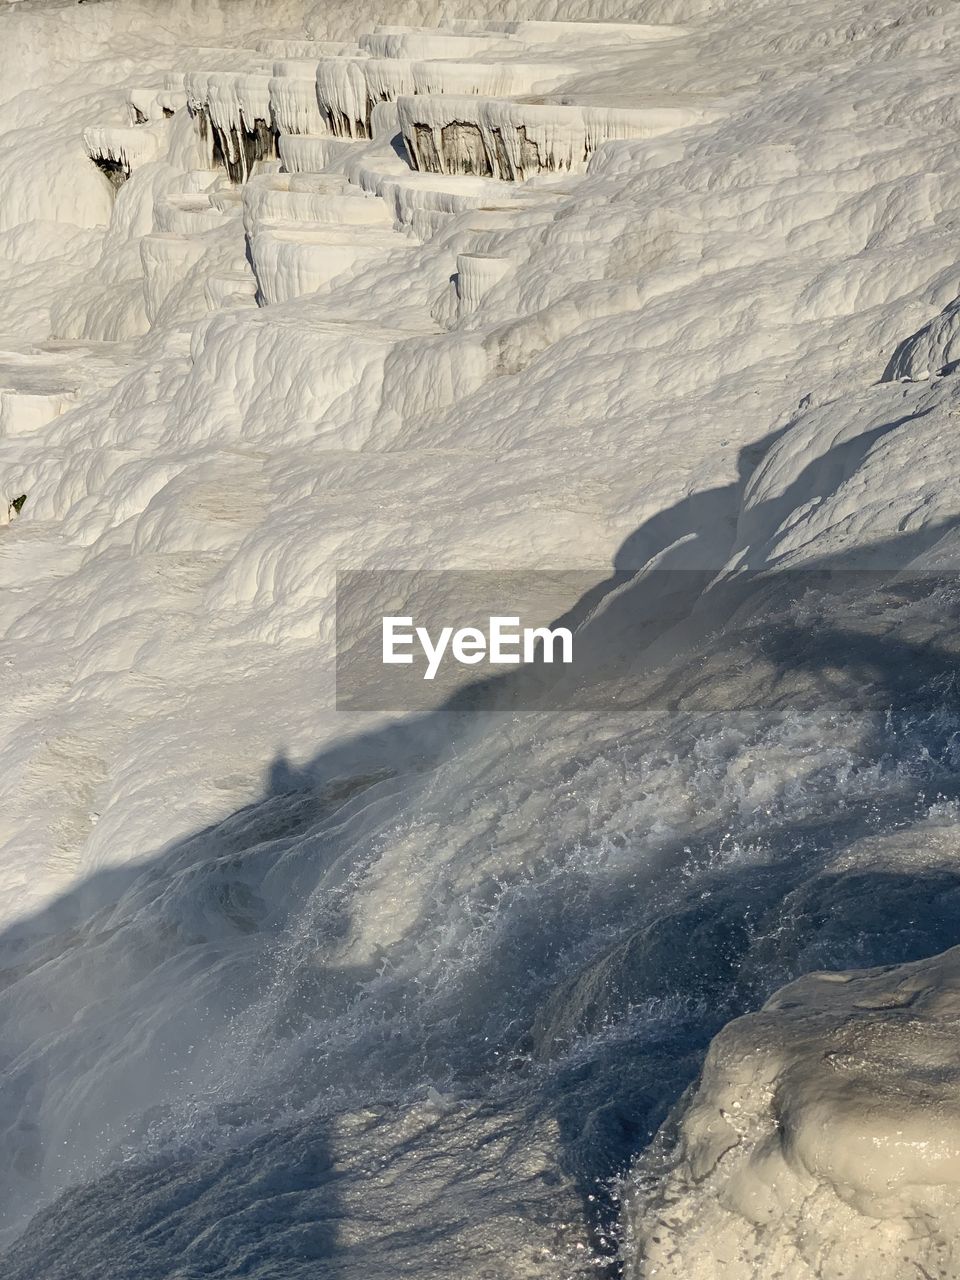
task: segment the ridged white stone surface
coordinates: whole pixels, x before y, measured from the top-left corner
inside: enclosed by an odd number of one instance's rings
[[[702,114],[688,107],[635,109],[517,100],[449,96],[402,96],[397,103],[399,118],[408,152],[419,171],[496,177],[508,181],[520,181],[540,173],[583,173],[593,152],[604,142],[635,137],[650,137],[695,123]]]
[[[264,228],[254,233],[250,240],[250,253],[261,297],[266,304],[272,305],[315,292],[359,265],[367,264],[403,247],[403,239],[392,232],[332,225],[327,227]]]

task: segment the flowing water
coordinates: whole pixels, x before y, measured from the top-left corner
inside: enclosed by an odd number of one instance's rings
[[[624,682],[604,710],[465,716],[451,726],[446,748],[420,765],[336,781],[337,751],[316,762],[313,784],[287,787],[161,855],[139,872],[104,874],[3,938],[2,1103],[8,1276],[581,1275],[616,1265],[618,1180],[697,1072],[711,1034],[790,977],[814,969],[896,962],[959,942],[956,846],[960,717],[954,680],[956,592],[951,582],[906,575],[742,604],[723,630]]]

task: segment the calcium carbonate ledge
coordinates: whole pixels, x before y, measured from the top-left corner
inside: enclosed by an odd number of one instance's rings
[[[494,177],[507,181],[521,181],[540,173],[585,171],[592,152],[608,140],[655,136],[702,120],[702,114],[688,107],[631,109],[590,106],[529,99],[516,100],[445,96],[407,96],[397,99],[398,118],[411,162],[417,171]]]

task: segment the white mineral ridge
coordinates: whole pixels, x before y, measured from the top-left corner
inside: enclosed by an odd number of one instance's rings
[[[476,98],[450,94],[398,97],[397,110],[406,148],[420,171],[490,175],[509,181],[522,180],[546,172],[583,172],[597,147],[608,141],[651,136],[683,128],[701,118],[702,113],[681,107],[656,107],[643,110],[591,106],[529,98],[513,100],[494,97]]]
[[[960,1007],[960,947],[934,958],[899,967],[810,975],[780,990],[760,1011],[733,1022],[712,1042],[696,1093],[686,1106],[679,1125],[677,1162],[651,1193],[628,1206],[633,1223],[629,1276],[692,1280],[774,1275],[787,1280],[840,1280],[855,1273],[891,1279],[909,1274],[949,1277],[960,1273],[956,1222],[960,1209],[960,1079],[956,1056],[956,1028]]]
[[[324,120],[317,97],[315,75],[306,74],[295,78],[283,69],[277,75],[277,67],[284,64],[274,64],[275,75],[269,80],[269,95],[270,117],[280,132],[291,134],[315,134],[324,132]]]

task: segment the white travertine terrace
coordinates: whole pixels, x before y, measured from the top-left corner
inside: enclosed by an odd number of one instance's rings
[[[115,182],[130,174],[131,148],[160,157],[162,146],[141,141],[184,100],[206,147],[208,167],[224,166],[236,189],[202,179],[176,192],[159,190],[153,210],[153,235],[144,241],[141,253],[148,320],[154,320],[167,297],[204,250],[196,236],[223,225],[225,218],[241,212],[262,303],[270,303],[314,292],[351,262],[397,244],[367,236],[395,223],[424,239],[436,233],[448,217],[499,203],[494,184],[544,173],[580,172],[597,144],[609,138],[639,136],[686,123],[694,114],[668,110],[640,112],[544,102],[532,95],[550,91],[577,73],[574,63],[505,58],[536,43],[550,45],[551,24],[500,23],[483,28],[432,30],[387,27],[357,41],[262,40],[254,51],[196,47],[185,54],[183,69],[166,74],[163,90],[131,90],[127,99],[137,122],[129,145],[115,138],[99,158]],[[456,282],[456,314],[467,317],[511,263],[493,247],[467,242]],[[616,37],[617,24],[577,24],[589,43]],[[361,228],[357,253],[350,258],[342,235],[327,236],[326,228]],[[407,166],[391,141],[398,115],[413,168]],[[338,177],[323,173],[331,164],[343,170]],[[353,151],[354,141],[377,140]]]
[[[254,233],[261,223],[285,220],[294,221],[314,221],[310,211],[318,196],[342,193],[348,184],[344,176],[336,174],[301,174],[282,172],[277,174],[259,175],[246,182],[240,192],[244,231],[248,236]]]
[[[397,57],[372,57],[360,60],[338,58],[321,60],[317,69],[317,99],[331,130],[337,137],[366,138],[373,135],[372,116],[378,104],[394,101],[403,95],[450,95],[507,96],[549,91],[575,74],[575,68],[568,64],[545,62],[513,62],[424,59]]]
[[[403,32],[378,32],[361,36],[359,44],[371,57],[378,58],[417,60],[438,59],[461,59],[479,56],[494,56],[515,51],[521,46],[507,34],[480,31],[469,34],[426,30]]]
[[[269,82],[269,96],[272,119],[277,130],[282,134],[314,135],[324,133],[327,127],[327,117],[321,110],[318,100],[315,74],[294,76],[274,66],[274,75]]]
[[[168,90],[155,87],[135,87],[127,90],[127,102],[130,109],[130,125],[140,125],[163,119],[179,106],[185,105],[185,97],[181,94],[175,106],[171,106],[172,96]]]
[[[265,228],[250,238],[249,247],[262,303],[272,305],[314,293],[354,268],[395,251],[404,245],[403,238],[390,231],[361,227],[342,228],[332,225],[328,227]]]
[[[209,141],[211,163],[223,163],[234,182],[246,181],[256,162],[276,156],[275,134],[270,107],[270,75],[257,72],[188,72],[185,77],[188,107],[197,120],[201,135]]]
[[[413,93],[423,95],[472,95],[494,97],[548,92],[576,73],[576,68],[568,64],[544,62],[507,62],[424,60],[411,63]]]
[[[176,232],[153,232],[140,240],[140,256],[143,272],[143,286],[146,314],[151,323],[156,319],[165,300],[202,256],[205,246],[201,238]]]
[[[316,63],[321,57],[344,55],[362,56],[359,44],[349,41],[280,39],[270,38],[258,42],[258,49],[263,55],[275,59],[308,59]]]
[[[269,96],[270,76],[243,72],[236,74],[215,74],[207,78],[207,102],[213,123],[226,132],[232,130],[251,130],[258,121],[269,122],[271,117]]]
[[[261,176],[251,180],[243,187],[243,223],[247,236],[253,236],[266,224],[323,223],[347,225],[388,227],[393,223],[386,203],[366,194],[339,175],[302,175],[281,173]]]
[[[272,76],[277,77],[291,77],[295,79],[309,79],[315,81],[319,58],[277,58],[272,65]]]
[[[0,439],[33,433],[47,425],[78,401],[76,389],[57,385],[47,387],[39,386],[12,389],[0,386]]]
[[[272,215],[266,213],[260,216],[260,222],[292,223],[307,222],[346,226],[391,228],[394,224],[386,201],[364,195],[353,188],[348,187],[338,192],[304,191],[290,190],[286,196],[286,204],[281,200]]]
[[[357,65],[365,85],[365,99],[361,116],[370,132],[373,109],[380,103],[395,101],[401,94],[415,92],[414,64],[408,59],[386,57],[380,58],[370,57]]]
[[[637,109],[603,107],[532,101],[448,96],[403,96],[397,101],[399,120],[411,162],[418,171],[487,176],[517,182],[541,172],[583,172],[592,153],[608,140],[652,136],[689,125],[702,118],[698,112],[684,107]]]
[[[498,210],[510,209],[514,213],[531,207],[548,210],[556,198],[545,191],[537,191],[530,201],[523,199],[527,192],[508,187],[492,179],[464,176],[453,176],[410,172],[399,165],[389,170],[380,163],[374,163],[358,158],[354,163],[345,165],[351,182],[384,201],[398,225],[411,227],[418,238],[425,239],[433,235],[449,217],[497,205]]]
[[[223,214],[229,215],[240,212],[242,208],[243,189],[226,184],[222,186],[216,186],[209,189],[208,198],[212,207],[217,209]]]
[[[248,270],[209,275],[204,283],[204,295],[209,310],[214,311],[241,306],[255,307],[257,286],[255,276]]]
[[[526,202],[548,205],[556,197],[543,188],[525,191],[490,178],[416,172],[412,169],[396,138],[396,109],[394,104],[380,103],[372,112],[372,126],[377,142],[361,145],[341,138],[311,149],[320,153],[304,164],[304,168],[320,169],[319,160],[335,165],[356,187],[384,201],[398,225],[410,227],[420,239],[430,238],[448,217],[483,205]],[[281,138],[282,152],[286,140]]]
[[[169,117],[187,105],[187,98],[182,86],[170,86],[165,83],[165,87],[158,91],[155,99],[163,117]]]
[[[352,144],[342,139],[327,134],[310,135],[280,134],[278,141],[279,154],[284,168],[288,173],[318,173],[339,160]]]
[[[494,257],[511,257],[503,252],[505,236],[513,234],[520,227],[526,228],[551,223],[557,205],[548,196],[535,201],[508,201],[496,207],[486,203],[466,211],[458,220],[456,226],[457,244],[469,245],[467,252],[474,254],[485,254]],[[458,282],[454,279],[454,293],[458,291]]]
[[[328,127],[335,136],[353,138],[370,136],[368,97],[367,84],[358,59],[350,58],[322,59],[318,66],[316,76],[317,97]]]
[[[547,20],[470,20],[460,19],[447,24],[451,32],[473,34],[490,33],[514,37],[526,44],[544,44],[568,42],[575,48],[590,45],[627,42],[646,43],[674,39],[684,34],[686,30],[680,25],[621,22]]]
[[[330,131],[337,137],[352,138],[368,138],[372,136],[371,111],[378,102],[396,99],[400,94],[413,92],[413,80],[409,62],[383,59],[330,58],[321,60],[316,72],[316,95]],[[375,64],[372,69],[367,70],[372,60]]]
[[[162,125],[132,126],[89,126],[83,129],[82,140],[86,152],[108,175],[116,187],[126,179],[135,167],[154,161],[162,155],[165,148]]]
[[[154,204],[153,217],[155,229],[160,232],[188,235],[197,234],[221,225],[224,219],[224,211],[212,204],[210,198],[203,192],[173,192],[158,198]]]
[[[515,261],[509,257],[476,252],[457,254],[456,289],[460,315],[467,315],[476,310],[487,292],[515,269]]]
[[[192,47],[182,51],[175,67],[164,72],[164,87],[185,89],[187,79],[192,76],[201,76],[218,72],[237,75],[242,73],[266,75],[270,74],[275,59],[258,51],[241,49]]]
[[[491,184],[488,180],[462,177],[450,179],[440,176],[415,174],[383,175],[360,171],[358,176],[390,209],[395,220],[400,226],[412,226],[419,236],[429,235],[449,217],[483,205],[491,199]]]

